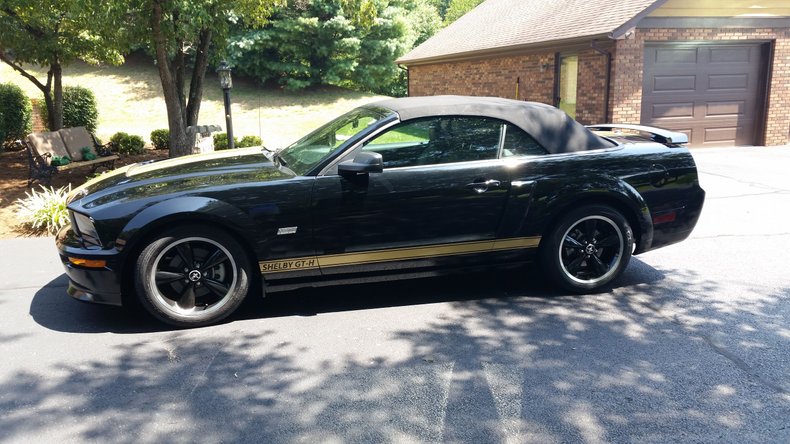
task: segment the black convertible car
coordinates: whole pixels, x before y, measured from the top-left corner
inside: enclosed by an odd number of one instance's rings
[[[604,125],[584,127],[553,106],[494,98],[444,96],[385,100],[352,110],[282,150],[240,149],[128,166],[94,179],[72,193],[68,206],[72,223],[58,234],[56,244],[70,280],[69,295],[84,301],[121,305],[136,296],[145,308],[162,321],[183,327],[215,323],[232,313],[253,289],[258,296],[277,289],[409,276],[416,277],[480,267],[503,267],[536,261],[557,284],[571,292],[591,292],[605,286],[622,273],[633,255],[686,239],[697,222],[705,196],[683,134],[634,125]]]

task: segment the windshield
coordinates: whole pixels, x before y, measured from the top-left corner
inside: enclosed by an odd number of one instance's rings
[[[392,111],[381,108],[364,107],[353,110],[341,116],[321,127],[279,152],[278,157],[283,164],[299,176],[305,174],[326,159],[338,148],[344,143],[375,123],[380,121],[394,114]]]

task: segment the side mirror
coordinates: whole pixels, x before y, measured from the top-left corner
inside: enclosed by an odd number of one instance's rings
[[[383,170],[383,160],[381,154],[373,152],[360,152],[355,156],[353,160],[345,161],[339,164],[338,165],[338,173],[343,176],[354,176],[372,173],[381,173]]]

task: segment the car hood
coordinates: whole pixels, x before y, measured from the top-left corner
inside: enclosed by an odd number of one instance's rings
[[[189,193],[214,188],[232,187],[248,183],[256,183],[288,178],[295,176],[289,170],[277,167],[266,155],[261,148],[250,148],[218,151],[213,153],[193,155],[158,161],[145,162],[129,165],[98,176],[72,191],[68,198],[68,202],[87,208],[130,199],[148,198],[166,194]]]

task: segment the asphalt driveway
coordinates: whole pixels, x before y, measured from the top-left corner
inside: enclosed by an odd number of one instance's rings
[[[695,150],[708,198],[697,230],[683,243],[636,257],[613,291],[585,297],[558,294],[535,273],[511,274],[497,273],[296,291],[279,294],[266,303],[250,303],[223,325],[192,330],[173,330],[117,308],[81,304],[65,296],[66,282],[50,238],[0,241],[0,432],[1,442],[463,442],[790,442],[790,175],[790,147]]]

